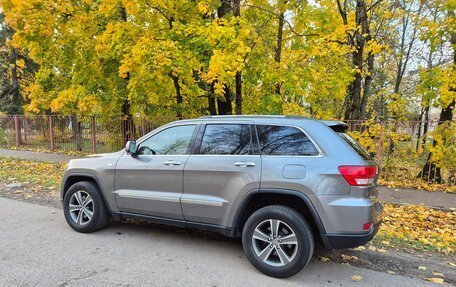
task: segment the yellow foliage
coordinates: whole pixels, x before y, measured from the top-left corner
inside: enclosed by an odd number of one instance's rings
[[[36,184],[40,186],[57,189],[64,171],[65,164],[44,162],[25,160],[7,157],[0,157],[0,180],[11,182],[27,182]]]
[[[390,204],[384,204],[385,215],[383,219],[383,223],[379,232],[379,236],[398,239],[404,242],[408,245],[417,247],[424,246],[446,253],[454,253],[456,250],[456,227],[453,222],[456,222],[456,211],[445,211],[428,208],[421,205],[413,205],[397,206]]]
[[[20,59],[16,60],[16,65],[19,67],[24,68],[25,66],[25,61],[23,59]]]

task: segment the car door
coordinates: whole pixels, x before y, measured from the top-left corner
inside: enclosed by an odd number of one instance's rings
[[[321,156],[321,152],[314,142],[311,140],[301,128],[293,126],[258,124],[256,126],[263,168],[261,178],[261,190],[280,188],[285,188],[304,192],[309,196],[313,195],[312,190],[307,186],[318,181],[318,174],[323,172],[326,168],[325,160]],[[319,182],[320,186],[327,183]]]
[[[189,149],[191,141],[195,135],[196,124],[187,124],[165,128],[155,133],[145,140],[138,144],[138,154],[134,156],[127,154],[121,156],[116,166],[115,175],[115,196],[118,208],[120,212],[124,212],[176,219],[183,219],[180,203],[180,198],[183,191],[183,168],[189,156]]]
[[[226,226],[230,226],[234,211],[232,209],[233,204],[237,205],[248,191],[259,188],[261,172],[261,159],[253,142],[253,124],[249,122],[225,123],[214,123],[210,122],[201,126],[195,145],[194,153],[189,158],[184,169],[184,192],[181,199],[181,205],[185,219],[189,221]]]

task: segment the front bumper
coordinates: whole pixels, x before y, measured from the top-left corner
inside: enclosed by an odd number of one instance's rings
[[[322,234],[322,240],[325,248],[330,249],[336,249],[351,248],[359,246],[364,245],[368,242],[375,236],[379,229],[382,221],[378,221],[374,226],[369,232],[360,234],[343,234],[345,233],[337,234]]]

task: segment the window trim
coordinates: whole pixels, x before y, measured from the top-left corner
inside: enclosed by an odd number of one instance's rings
[[[256,130],[254,126],[251,122],[206,122],[201,124],[198,133],[195,140],[193,149],[191,155],[194,156],[258,156],[259,154],[257,150],[254,146],[256,144],[254,138],[254,131],[256,134]],[[234,154],[200,154],[200,150],[205,130],[208,125],[248,125],[250,132],[250,139],[249,154],[244,155]]]
[[[310,158],[308,157],[314,158],[323,157],[324,153],[323,153],[321,148],[320,147],[315,141],[302,127],[294,125],[282,124],[276,124],[260,123],[256,123],[255,126],[255,131],[257,139],[258,150],[261,157],[299,157]],[[259,139],[257,125],[263,126],[291,127],[295,128],[301,131],[307,137],[317,150],[318,154],[314,155],[264,155],[261,153],[261,149]]]
[[[167,156],[187,156],[191,155],[197,134],[198,134],[201,124],[199,123],[181,123],[183,124],[179,124],[168,126],[164,126],[156,131],[156,132],[152,131],[153,134],[152,134],[146,138],[137,143],[137,148],[139,149],[143,143],[158,134],[169,129],[178,127],[187,126],[195,126],[186,151],[185,154],[165,155],[147,155],[141,154],[136,156],[144,157],[144,156],[148,157]]]

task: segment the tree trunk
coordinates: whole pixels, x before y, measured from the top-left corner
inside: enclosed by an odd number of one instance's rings
[[[424,112],[424,118],[423,129],[422,140],[421,140],[423,148],[426,143],[427,134],[428,130],[429,122],[429,111],[430,113],[429,103],[428,106],[425,107]]]
[[[417,152],[421,148],[425,146],[427,135],[429,120],[429,106],[427,105],[426,107],[422,109],[419,119],[419,126],[417,134],[417,141],[416,148]]]
[[[11,113],[14,114],[22,114],[23,112],[22,108],[22,104],[20,92],[20,88],[17,70],[17,66],[16,64],[17,58],[17,54],[15,49],[11,46],[10,47],[10,55],[11,77],[11,82],[12,86],[11,89],[10,94],[12,94],[12,100]]]
[[[242,71],[237,71],[235,77],[235,112],[238,116],[242,114],[242,104],[243,100],[242,97]],[[233,12],[234,16],[239,17],[240,17],[240,0],[233,0]]]
[[[277,40],[275,50],[274,59],[278,70],[280,69],[281,55],[282,50],[283,38],[284,17],[284,12],[279,13],[279,20],[277,34]],[[276,94],[281,95],[281,89],[282,83],[278,82],[275,87],[275,92]]]
[[[176,93],[176,95],[175,95],[177,107],[176,108],[176,114],[177,118],[182,119],[183,115],[182,114],[182,108],[183,98],[181,94],[181,88],[179,82],[179,77],[172,74],[174,73],[170,72],[169,75],[172,78]]]
[[[217,99],[218,113],[220,115],[231,115],[232,113],[231,93],[230,88],[226,85],[224,85],[224,98],[219,98]]]
[[[133,120],[132,113],[131,115],[130,101],[127,99],[125,99],[122,106],[121,128],[123,143],[124,144],[128,141],[134,139],[135,135],[135,126]]]
[[[422,126],[423,127],[423,131],[421,137],[418,134],[417,147],[417,151],[421,147],[425,148],[424,147],[426,143],[427,134],[429,122],[429,115],[430,107],[431,103],[429,99],[425,99],[421,98],[421,104],[425,103],[424,107],[422,111],[422,115],[420,118],[420,127]],[[433,51],[431,48],[427,57],[427,73],[430,73],[433,67]],[[421,124],[421,121],[425,121],[423,122]],[[435,17],[434,20],[436,21]],[[423,118],[424,115],[424,120]]]
[[[132,139],[134,139],[135,135],[135,128],[131,111],[131,105],[130,101],[126,95],[122,105],[121,114],[122,118],[121,119],[121,131],[123,140],[123,144]],[[128,21],[127,13],[125,7],[121,5],[119,9],[120,9],[120,20],[124,22]],[[124,80],[127,88],[130,78],[130,74],[128,72]]]
[[[235,111],[237,115],[241,115],[242,113],[242,100],[243,102],[242,95],[242,73],[243,72],[239,71],[237,72],[236,73],[236,77],[235,82],[236,80],[235,89]]]
[[[213,85],[211,83],[210,87],[210,91],[209,89],[207,97],[208,99],[208,110],[211,116],[212,115],[217,115],[216,104],[215,98],[216,98]]]
[[[400,89],[404,75],[408,65],[411,55],[412,48],[417,37],[418,23],[412,23],[413,27],[413,33],[407,32],[411,20],[410,12],[414,5],[410,4],[409,9],[405,10],[402,19],[402,28],[400,44],[400,49],[399,53],[400,57],[398,63],[396,73],[396,78],[393,93],[394,91],[394,96],[392,100],[395,101],[400,94]],[[424,2],[421,2],[417,11],[417,21],[419,20]],[[397,118],[397,114],[393,114],[393,118]],[[408,39],[408,45],[406,42]],[[406,9],[405,5],[404,9]]]
[[[364,0],[356,0],[356,6],[355,17],[357,26],[361,26],[361,31],[356,31],[353,36],[348,35],[348,43],[353,47],[352,58],[352,62],[355,69],[356,70],[353,81],[349,84],[345,102],[345,120],[360,120],[363,114],[363,109],[367,104],[367,98],[368,94],[364,92],[365,99],[363,99],[362,89],[369,91],[372,80],[368,78],[364,79],[362,73],[364,66],[364,61],[363,57],[364,55],[365,45],[371,38],[366,4]],[[347,23],[347,11],[343,10],[338,0],[339,11],[345,23]],[[367,64],[369,70],[374,64],[374,58],[372,54],[367,57]]]
[[[418,176],[419,177],[427,181],[441,184],[443,181],[441,170],[441,167],[432,161],[432,152],[430,152],[427,158],[426,162]],[[442,109],[437,127],[437,128],[441,125],[447,121],[451,121],[453,117],[453,111],[455,107],[455,101],[454,98],[448,107]],[[436,142],[434,139],[433,144],[434,148],[436,146]]]
[[[221,18],[228,14],[232,11],[231,0],[221,0],[221,3],[217,10],[218,19],[219,18]]]
[[[367,103],[370,95],[370,90],[373,77],[374,69],[374,62],[375,58],[374,54],[370,53],[368,55],[367,63],[368,67],[367,69],[368,73],[364,81],[363,93],[361,101],[360,113],[360,117],[361,119],[365,119]]]
[[[224,94],[222,98],[218,97],[217,99],[218,113],[220,115],[225,115],[232,114],[231,93],[230,87],[228,85],[224,84]],[[217,10],[218,18],[221,18],[228,14],[232,11],[231,0],[221,0],[221,4]]]
[[[443,182],[441,171],[441,167],[436,165],[432,160],[432,152],[430,152],[426,162],[418,176],[419,177],[432,182],[441,183]],[[448,121],[452,121],[453,117],[453,111],[455,107],[456,103],[456,99],[453,98],[451,102],[448,106],[443,108],[440,115],[439,122],[436,129],[444,123]],[[456,43],[456,32],[453,31],[450,36],[450,42],[453,49],[453,73],[456,68],[456,49],[455,51]],[[448,17],[454,18],[454,11],[449,9],[448,13]],[[456,88],[453,84],[450,88],[450,91],[456,92]],[[436,140],[433,141],[433,146],[436,146]]]
[[[73,113],[70,117],[72,127],[73,135],[74,140],[77,152],[78,151],[82,151],[82,133],[81,124],[76,115],[74,114]]]

